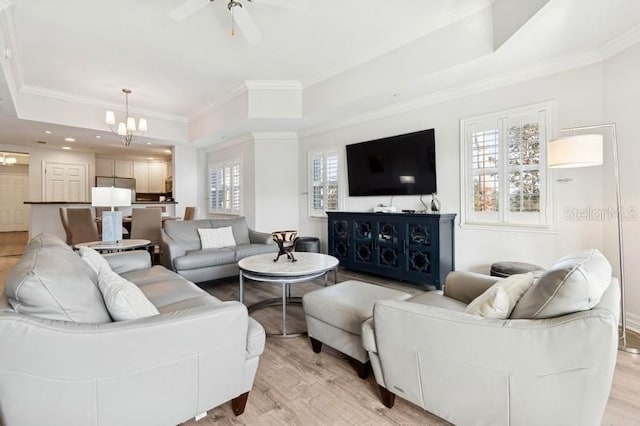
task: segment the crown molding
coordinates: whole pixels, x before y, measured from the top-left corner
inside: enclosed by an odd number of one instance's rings
[[[302,84],[296,80],[249,80],[244,82],[244,84],[229,92],[227,94],[194,113],[190,116],[189,121],[194,121],[204,117],[218,108],[222,107],[227,103],[232,101],[238,97],[243,95],[251,90],[303,90]]]
[[[247,133],[216,144],[212,146],[205,148],[204,150],[207,154],[216,152],[230,147],[239,145],[250,142],[254,141],[253,134]]]
[[[45,97],[66,102],[70,102],[77,103],[88,106],[114,110],[119,111],[123,109],[123,104],[117,104],[103,101],[98,99],[73,95],[67,93],[30,85],[22,85],[19,90],[22,94]],[[172,121],[180,123],[188,123],[188,119],[185,117],[150,110],[135,108],[130,108],[130,112],[167,121]]]
[[[355,115],[318,126],[305,129],[298,133],[301,138],[310,136],[399,114],[425,107],[438,104],[495,89],[577,68],[604,60],[602,56],[597,50],[588,52],[557,60],[544,62],[514,70],[510,72],[475,81],[409,100],[392,104],[377,110]]]
[[[274,140],[293,139],[298,140],[298,132],[266,132],[253,132],[250,134],[254,139],[269,140]]]
[[[605,43],[599,47],[598,51],[603,55],[604,59],[607,59],[640,42],[640,23],[611,40]]]
[[[247,85],[241,85],[227,94],[197,111],[189,117],[189,121],[194,121],[199,119],[210,113],[216,109],[231,101],[247,92]]]
[[[257,140],[293,140],[298,141],[299,137],[297,132],[249,132],[251,133],[246,133],[233,138],[208,147],[203,150],[207,153],[211,153],[246,143],[254,142]]]
[[[245,85],[248,90],[302,90],[303,87],[300,81],[296,80],[245,80]]]

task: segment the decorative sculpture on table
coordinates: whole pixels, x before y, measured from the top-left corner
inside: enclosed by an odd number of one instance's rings
[[[278,261],[279,257],[285,254],[290,262],[297,262],[293,255],[294,246],[294,242],[297,237],[297,231],[291,230],[287,231],[278,231],[272,232],[272,237],[273,241],[277,243],[279,250],[277,256],[274,260],[274,262]]]

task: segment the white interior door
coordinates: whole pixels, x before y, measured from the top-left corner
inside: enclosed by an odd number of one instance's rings
[[[72,164],[49,162],[44,161],[43,164],[43,170],[45,194],[45,201],[88,202],[87,164]]]
[[[23,203],[28,200],[29,184],[29,176],[22,174],[0,174],[0,232],[28,231],[29,227],[29,207]]]

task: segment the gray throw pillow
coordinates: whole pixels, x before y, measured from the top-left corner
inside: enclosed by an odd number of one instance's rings
[[[611,282],[612,270],[608,260],[596,249],[588,249],[575,252],[566,256],[555,262],[523,296],[516,305],[510,317],[512,319],[533,319],[550,318],[590,309],[599,303],[603,294]]]

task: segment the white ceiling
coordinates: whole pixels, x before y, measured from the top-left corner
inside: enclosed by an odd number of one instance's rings
[[[120,88],[131,88],[130,106],[138,116],[161,117],[187,129],[190,123],[211,105],[222,104],[248,80],[300,81],[305,99],[305,115],[299,120],[277,121],[264,120],[223,123],[214,132],[230,139],[248,131],[279,130],[301,130],[415,98],[434,95],[501,74],[591,53],[590,58],[627,32],[635,34],[640,18],[640,0],[551,0],[501,47],[492,49],[490,11],[495,0],[308,0],[305,8],[298,10],[271,5],[275,0],[242,1],[263,35],[259,43],[251,45],[240,35],[230,36],[231,22],[226,0],[216,0],[180,23],[169,18],[166,14],[185,0],[0,0],[0,48],[10,48],[11,58],[0,58],[3,72],[0,85],[0,144],[28,145],[42,139],[50,146],[62,146],[62,136],[75,136],[78,145],[97,150],[121,149],[118,140],[97,122],[103,109],[125,103]],[[43,97],[95,107],[96,125],[86,125],[88,119],[73,118],[75,109],[69,108],[66,119],[41,119],[47,123],[27,121],[19,118],[47,115],[41,112],[31,115]],[[149,121],[152,146],[141,143],[126,149],[158,154],[174,143],[189,143],[188,130],[184,140],[152,133],[153,120]],[[519,0],[545,4],[539,0]]]

